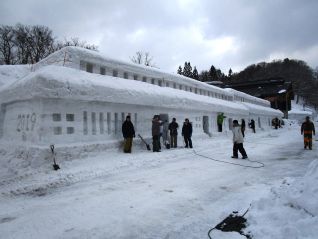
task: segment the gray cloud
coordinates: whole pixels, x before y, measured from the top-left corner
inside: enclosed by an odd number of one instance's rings
[[[0,24],[13,25],[20,23],[33,25],[38,24],[45,25],[52,29],[55,35],[61,38],[66,37],[77,37],[90,43],[98,45],[101,52],[107,56],[129,61],[129,57],[139,50],[148,51],[153,56],[157,66],[170,72],[176,71],[178,65],[183,65],[185,61],[189,61],[200,70],[208,69],[212,64],[226,72],[231,67],[236,70],[240,70],[250,64],[260,61],[268,61],[276,58],[295,57],[306,61],[313,67],[318,66],[318,33],[315,29],[318,24],[317,12],[318,8],[318,1],[312,0],[280,0],[256,1],[244,0],[235,1],[227,0],[210,1],[182,0],[141,1],[119,0],[115,1],[53,0],[49,1],[31,0],[1,0],[0,5]]]

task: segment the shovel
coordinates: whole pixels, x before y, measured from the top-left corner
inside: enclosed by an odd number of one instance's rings
[[[150,152],[151,149],[149,144],[147,144],[147,143],[142,137],[139,133],[138,136],[139,138],[140,136],[140,138],[145,145],[146,145],[148,151],[149,150]]]
[[[53,156],[53,160],[54,164],[53,165],[53,169],[56,170],[60,169],[59,165],[57,163],[56,165],[55,154],[54,149],[54,145],[52,145],[54,144],[50,145],[50,148]]]

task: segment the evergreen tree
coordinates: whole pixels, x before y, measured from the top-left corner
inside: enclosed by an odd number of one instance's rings
[[[199,77],[198,72],[196,68],[196,66],[194,66],[193,73],[192,74],[192,78],[196,80],[199,80]]]
[[[205,82],[209,81],[209,72],[207,71],[202,71],[199,77],[199,79],[200,81]]]
[[[177,72],[177,74],[183,75],[182,67],[180,65]]]
[[[232,69],[230,68],[228,73],[228,77],[231,78],[233,73]]]
[[[217,69],[216,72],[216,79],[217,81],[221,81],[222,80],[224,75],[220,69]]]
[[[192,68],[190,62],[185,62],[184,68],[183,71],[183,75],[187,77],[190,77],[191,79],[192,75]]]
[[[217,81],[218,80],[216,68],[212,65],[209,71],[209,81]]]

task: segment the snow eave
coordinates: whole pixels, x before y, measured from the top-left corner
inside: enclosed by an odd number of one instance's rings
[[[261,115],[269,115],[282,117],[285,114],[279,110],[278,110],[271,108],[262,106],[249,103],[245,102],[241,102],[241,104],[245,105],[251,111]]]
[[[225,88],[224,90],[228,92],[230,92],[234,94],[235,95],[237,95],[245,98],[248,99],[259,102],[260,103],[267,104],[265,105],[270,105],[270,102],[267,100],[256,97],[240,91],[236,90],[232,88]]]

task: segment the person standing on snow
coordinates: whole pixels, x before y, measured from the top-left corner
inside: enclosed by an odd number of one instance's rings
[[[222,128],[223,122],[226,117],[225,115],[224,117],[224,113],[219,113],[217,117],[218,132],[222,132]]]
[[[252,128],[253,132],[256,133],[255,128],[255,122],[252,118],[249,124],[250,128]]]
[[[177,130],[179,126],[177,122],[176,123],[176,118],[173,118],[171,123],[169,125],[170,135],[171,147],[176,148],[177,148],[177,140],[178,132]]]
[[[167,145],[169,144],[168,135],[168,125],[169,125],[167,120],[166,119],[163,123],[163,128],[162,137],[163,143],[166,147],[167,149],[168,147]]]
[[[308,115],[306,118],[306,121],[302,123],[301,129],[301,133],[304,137],[304,149],[308,148],[306,147],[308,146],[311,151],[312,149],[312,132],[314,136],[315,134],[315,128],[313,122],[310,121],[310,117]]]
[[[192,133],[192,124],[188,121],[190,120],[186,118],[182,128],[182,136],[184,136],[185,146],[185,148],[189,148],[188,147],[192,148],[192,139],[191,141]]]
[[[279,120],[276,116],[274,119],[274,126],[276,130],[278,129],[279,125]]]
[[[162,124],[163,123],[159,120],[159,116],[157,115],[155,115],[152,121],[152,129],[153,145],[153,152],[160,152],[160,127]]]
[[[239,125],[237,120],[233,120],[233,126],[232,130],[233,134],[233,153],[232,158],[238,158],[238,151],[242,154],[242,158],[245,159],[247,159],[248,158],[245,150],[243,146],[243,143],[244,141],[240,125]]]
[[[135,136],[135,132],[134,127],[130,119],[130,118],[129,114],[126,118],[126,119],[122,125],[122,132],[124,139],[124,152],[127,153],[131,153],[133,139]]]
[[[245,121],[243,118],[241,121],[241,131],[244,138],[245,136],[245,130],[246,124],[245,126]]]

